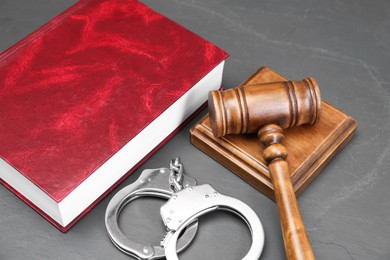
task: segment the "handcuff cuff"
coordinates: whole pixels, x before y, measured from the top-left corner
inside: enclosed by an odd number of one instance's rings
[[[143,171],[139,178],[132,184],[123,188],[112,198],[107,207],[105,218],[105,223],[108,235],[112,242],[118,249],[127,254],[141,260],[156,259],[166,257],[167,260],[178,260],[178,253],[185,249],[195,237],[198,227],[198,217],[216,210],[225,210],[234,213],[243,219],[249,228],[252,238],[252,243],[250,248],[246,255],[241,259],[246,260],[254,260],[260,257],[264,244],[264,233],[262,225],[256,213],[245,203],[237,199],[221,194],[217,191],[207,184],[197,185],[195,179],[189,176],[183,174],[183,165],[178,157],[170,162],[170,168],[147,169]],[[120,212],[127,204],[136,199],[143,196],[164,198],[168,200],[160,209],[160,213],[164,224],[167,230],[166,236],[162,240],[160,245],[143,245],[131,240],[123,234],[119,227],[118,221]]]

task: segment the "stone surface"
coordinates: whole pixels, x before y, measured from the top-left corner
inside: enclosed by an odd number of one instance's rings
[[[160,1],[144,0],[148,5],[223,48],[231,54],[226,64],[223,85],[227,87],[236,86],[259,67],[265,65],[292,79],[300,79],[311,76],[318,80],[324,100],[355,118],[359,124],[356,136],[323,171],[298,200],[317,259],[390,259],[390,185],[390,145],[390,3],[386,1],[343,0],[317,1],[199,0],[172,0]],[[130,259],[112,245],[106,234],[104,223],[105,208],[116,191],[135,180],[143,169],[167,166],[170,159],[180,156],[185,166],[186,172],[197,179],[199,183],[208,183],[222,193],[241,199],[255,210],[264,224],[266,240],[262,259],[281,259],[285,258],[276,205],[266,197],[190,144],[188,130],[206,111],[196,118],[66,234],[61,233],[5,188],[0,186],[0,259]],[[181,254],[182,259],[238,259],[246,253],[250,244],[249,231],[241,220],[228,213],[216,212],[201,218],[199,231],[193,245]],[[74,0],[51,1],[47,0],[1,0],[0,5],[0,50],[4,50],[72,4]],[[140,236],[143,242],[157,243],[164,232],[162,224],[158,222],[160,200],[135,202],[125,209],[119,221],[126,234]]]

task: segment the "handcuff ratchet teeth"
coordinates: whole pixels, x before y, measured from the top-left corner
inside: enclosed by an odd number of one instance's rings
[[[170,183],[167,180],[169,175],[172,174],[172,169],[164,168],[160,168],[158,169],[150,169],[144,170],[138,179],[133,183],[125,187],[121,190],[112,198],[107,207],[105,217],[105,224],[109,237],[115,246],[121,251],[138,259],[146,260],[147,259],[156,259],[165,257],[164,248],[160,245],[143,245],[131,240],[123,234],[119,227],[118,220],[120,212],[127,204],[136,199],[144,196],[151,197],[156,197],[165,199],[169,199],[174,193]],[[185,230],[179,239],[178,244],[178,250],[180,251],[189,245],[195,236],[198,225],[197,220]],[[183,187],[196,185],[196,179],[186,176],[182,180]]]

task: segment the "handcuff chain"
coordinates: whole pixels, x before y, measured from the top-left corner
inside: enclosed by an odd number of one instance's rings
[[[169,183],[174,193],[176,193],[183,189],[183,175],[184,167],[179,157],[175,157],[177,158],[171,160],[170,162],[169,169],[170,167]],[[167,231],[164,237],[160,242],[160,246],[165,249],[166,241],[172,236],[172,232]]]
[[[170,171],[169,182],[174,192],[177,192],[183,189],[183,175],[184,167],[182,163],[181,162],[179,157],[175,157],[177,158],[171,160],[170,163]]]

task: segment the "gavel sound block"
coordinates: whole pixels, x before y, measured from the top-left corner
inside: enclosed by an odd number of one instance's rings
[[[296,195],[298,195],[310,184],[337,152],[341,150],[349,141],[353,137],[357,124],[351,117],[322,101],[321,106],[321,119],[315,125],[305,125],[287,129],[284,130],[284,145],[288,151],[287,161],[289,165],[291,181]],[[263,147],[259,145],[259,142],[256,134],[237,135],[228,135],[218,138],[214,137],[210,124],[208,113],[196,124],[191,129],[191,142],[201,150],[249,183],[270,198],[275,201],[273,186],[265,160],[262,155]],[[262,67],[239,86],[258,84],[262,83],[286,81],[287,79],[266,67]]]

